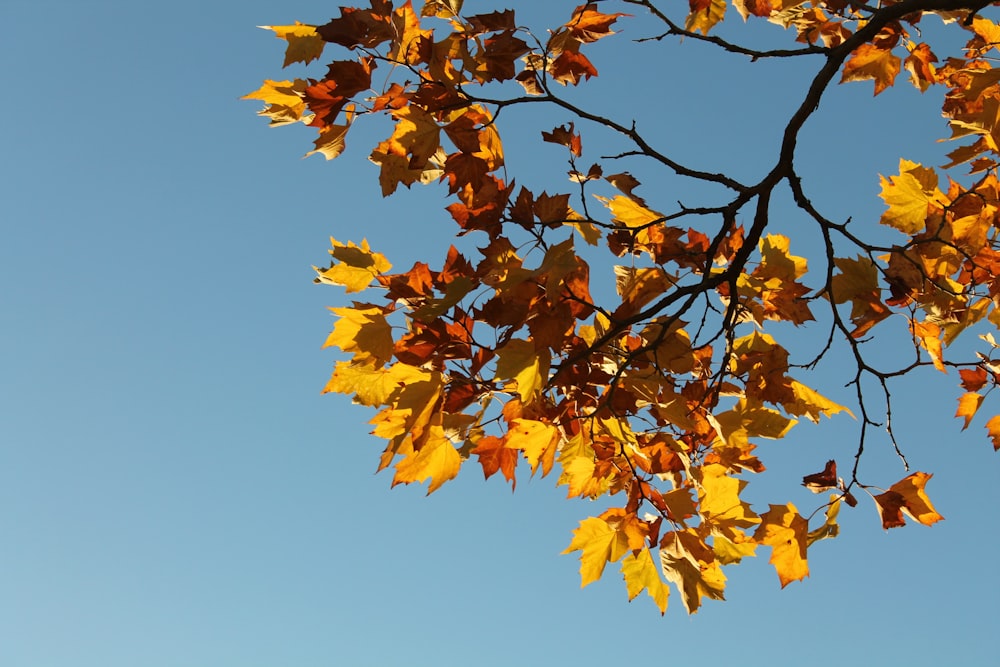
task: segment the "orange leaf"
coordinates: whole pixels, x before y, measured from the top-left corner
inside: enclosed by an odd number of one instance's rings
[[[929,526],[943,518],[934,508],[925,492],[924,487],[932,475],[927,473],[916,472],[893,485],[884,493],[874,496],[881,516],[884,530],[905,525],[903,514],[920,523]]]
[[[801,516],[793,504],[789,503],[784,506],[771,504],[769,511],[761,516],[761,523],[753,537],[758,543],[773,547],[770,562],[775,567],[782,588],[792,581],[802,580],[809,575],[807,556],[808,521]]]
[[[958,417],[964,417],[964,423],[962,430],[966,429],[981,405],[984,398],[981,394],[973,392],[967,392],[959,398],[959,404],[955,416]]]
[[[867,43],[857,48],[845,64],[841,82],[873,79],[875,81],[874,94],[877,95],[893,84],[896,76],[900,70],[900,59],[892,53],[891,49],[883,49]]]

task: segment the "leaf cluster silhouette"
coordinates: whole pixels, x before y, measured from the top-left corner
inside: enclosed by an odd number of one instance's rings
[[[885,529],[942,520],[925,492],[930,473],[910,471],[892,428],[892,384],[919,373],[952,373],[959,378],[956,415],[966,429],[1000,380],[999,346],[987,331],[1000,325],[1000,184],[996,175],[1000,150],[1000,25],[983,15],[997,4],[970,0],[890,0],[876,5],[850,0],[690,0],[687,7],[652,0],[588,3],[567,11],[566,22],[542,33],[520,26],[512,9],[466,15],[461,0],[428,0],[422,5],[371,0],[369,6],[345,7],[327,24],[268,27],[287,45],[284,66],[337,56],[317,78],[268,81],[245,97],[265,103],[260,114],[275,126],[302,123],[317,130],[313,153],[338,158],[353,126],[377,115],[392,120],[392,133],[369,150],[385,197],[416,184],[446,188],[450,201],[443,215],[480,246],[464,251],[451,244],[440,259],[399,271],[365,241],[332,241],[331,266],[317,269],[317,282],[343,287],[356,300],[332,309],[337,321],[325,344],[343,352],[325,389],[375,409],[373,434],[387,443],[377,467],[392,470],[392,485],[427,482],[432,493],[469,466],[516,486],[518,474],[553,474],[571,498],[606,499],[610,508],[579,523],[566,550],[579,553],[583,586],[601,578],[609,564],[618,564],[630,600],[645,591],[663,614],[673,585],[688,613],[725,594],[726,569],[765,548],[782,587],[809,575],[808,553],[818,541],[838,536],[838,512],[865,494]],[[590,112],[565,94],[600,74],[591,46],[628,22],[651,50],[664,40],[700,41],[744,59],[799,58],[816,65],[806,93],[792,105],[771,166],[754,183],[683,164],[630,121]],[[901,82],[942,93],[942,110],[957,146],[937,169],[901,158],[898,173],[881,177],[882,228],[896,234],[895,243],[874,242],[873,223],[830,219],[813,205],[796,168],[798,135],[838,76],[840,83],[872,81],[875,96]],[[857,450],[842,475],[834,459],[800,482],[825,498],[809,516],[787,501],[757,514],[745,499],[745,488],[766,470],[758,445],[785,437],[798,422],[835,418],[857,420]],[[538,142],[563,147],[570,172],[565,191],[552,194],[518,183],[506,173],[503,138],[505,109],[541,103],[566,115],[566,123],[532,130]],[[647,200],[637,179],[618,165],[650,160],[668,175],[715,186],[717,204],[696,207]],[[789,190],[803,220],[822,238],[824,252],[808,258],[794,254],[794,240],[772,230],[773,195],[779,187]],[[853,404],[840,405],[795,377],[822,364],[836,346],[853,362]],[[753,49],[712,33],[720,21],[769,22],[785,28],[783,48]],[[890,441],[908,474],[898,480],[867,480],[861,465],[867,442],[876,437]],[[591,164],[582,162],[587,127],[619,136],[622,152]],[[594,299],[587,258],[603,256],[614,268],[614,298]],[[963,36],[964,46],[948,54],[921,40],[929,20]],[[803,327],[824,344],[815,358],[795,361],[783,341]],[[888,368],[879,359],[883,345],[910,349],[911,359]],[[993,449],[1000,449],[999,414],[984,422]]]

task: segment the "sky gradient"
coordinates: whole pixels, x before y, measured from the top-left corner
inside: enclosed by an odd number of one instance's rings
[[[1000,411],[992,394],[967,432],[953,418],[958,377],[924,374],[897,387],[898,431],[913,469],[935,473],[927,488],[945,522],[883,532],[870,499],[841,512],[842,535],[810,550],[811,577],[781,590],[765,555],[728,570],[727,603],[709,603],[687,618],[675,592],[665,619],[644,596],[629,604],[616,567],[581,592],[575,555],[560,556],[578,522],[595,511],[587,502],[568,501],[553,479],[520,479],[515,494],[497,478],[485,483],[474,464],[430,498],[420,485],[389,490],[390,474],[373,475],[382,444],[368,434],[370,411],[320,392],[337,356],[320,348],[333,321],[326,307],[345,303],[340,289],[312,285],[312,265],[326,264],[328,239],[368,241],[403,270],[419,257],[439,262],[454,233],[442,188],[404,190],[383,201],[367,151],[387,132],[380,124],[349,134],[347,152],[336,161],[300,157],[312,147],[310,130],[267,127],[254,101],[239,101],[265,78],[282,79],[282,43],[255,25],[327,22],[339,4],[313,0],[149,3],[51,1],[4,4],[0,64],[9,86],[8,119],[0,133],[0,186],[5,204],[0,261],[5,325],[0,332],[0,664],[10,667],[259,666],[601,665],[654,655],[663,663],[994,665],[998,535],[999,461],[984,435],[983,418]],[[752,178],[774,160],[775,140],[819,63],[751,63],[693,43],[663,45],[656,58],[630,59],[611,42],[642,35],[639,25],[627,22],[591,56],[602,75],[571,94],[603,113],[632,118],[683,161]],[[937,92],[922,95],[903,81],[873,101],[870,82],[833,87],[802,135],[798,164],[813,202],[830,217],[874,226],[882,210],[877,175],[895,173],[899,157],[938,166],[949,148]],[[761,452],[787,500],[811,509],[816,498],[793,483],[835,454],[845,462],[853,455],[857,424],[842,416],[818,426],[802,425]],[[548,113],[504,118],[508,171],[526,184],[535,179],[564,183],[563,153],[539,144],[536,134],[572,119]],[[474,12],[509,6],[539,32],[566,19],[576,2],[466,3]],[[905,474],[886,442],[876,444],[865,463],[894,481]],[[815,245],[787,205],[788,219],[776,222],[801,255]],[[846,403],[851,395],[835,365],[819,374],[830,397]],[[647,182],[640,193],[670,202],[702,195]],[[611,150],[583,128],[585,161]],[[756,510],[779,496],[751,497]]]

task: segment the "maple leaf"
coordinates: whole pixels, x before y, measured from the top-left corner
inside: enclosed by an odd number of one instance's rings
[[[412,452],[398,462],[392,484],[394,485],[401,483],[407,484],[417,481],[431,480],[428,490],[428,496],[447,481],[457,476],[461,466],[462,458],[441,427],[436,425],[430,425],[425,443],[419,450]]]
[[[985,427],[988,431],[989,436],[992,441],[995,451],[1000,451],[1000,414],[992,417],[986,422]]]
[[[546,384],[548,376],[550,357],[548,350],[537,350],[535,345],[532,341],[517,339],[512,339],[497,350],[498,359],[496,371],[497,380],[513,380],[515,384],[515,390],[523,402],[529,402],[535,398]]]
[[[621,569],[628,592],[629,600],[632,600],[644,590],[652,598],[663,615],[667,609],[669,594],[669,589],[662,580],[657,567],[648,548],[643,548],[637,554],[629,553],[621,560]]]
[[[929,526],[944,519],[934,508],[925,491],[925,487],[932,475],[927,473],[916,472],[894,484],[884,493],[874,496],[885,529],[904,526],[905,522],[903,518],[904,514],[919,523]]]
[[[596,517],[590,517],[580,522],[579,527],[573,531],[574,536],[569,546],[561,553],[566,554],[576,551],[581,551],[580,560],[581,588],[600,579],[607,562],[616,562],[624,556],[629,549],[628,538],[624,532],[617,530],[604,519]]]
[[[329,308],[339,318],[323,347],[336,346],[345,352],[353,353],[353,363],[371,362],[379,365],[388,362],[392,356],[393,344],[391,329],[380,308],[372,307],[355,306],[342,308]]]
[[[335,261],[327,270],[314,267],[318,274],[316,282],[345,286],[348,293],[362,291],[368,287],[375,278],[391,269],[391,265],[381,253],[373,252],[364,238],[360,246],[352,242],[345,245],[330,237],[332,248],[329,252]]]
[[[891,48],[880,48],[872,44],[862,44],[852,54],[844,66],[841,82],[864,80],[874,80],[874,95],[878,95],[888,87],[893,85],[896,77],[900,71],[901,62],[899,58],[893,54]]]
[[[516,488],[516,481],[515,472],[519,455],[517,450],[506,446],[504,439],[492,436],[484,436],[478,440],[476,446],[471,452],[479,457],[479,461],[483,469],[484,477],[487,479],[500,470],[507,481],[511,482],[512,490]]]
[[[677,587],[686,610],[690,614],[696,613],[704,597],[717,600],[724,600],[724,592],[726,579],[713,551],[689,528],[685,531],[674,531],[666,534],[661,541],[659,550],[662,570],[665,578]]]
[[[559,126],[548,132],[543,131],[541,134],[544,141],[566,146],[572,154],[579,157],[582,153],[581,137],[579,133],[574,133],[574,123],[569,123],[568,126]]]
[[[287,45],[283,67],[298,62],[307,64],[321,57],[325,44],[324,40],[317,34],[315,26],[295,22],[292,26],[257,26],[261,28],[274,31],[277,37],[286,41]]]
[[[558,427],[542,421],[523,419],[517,419],[512,425],[506,436],[505,446],[522,452],[531,467],[533,475],[540,463],[543,463],[543,477],[551,468],[557,446],[561,438]]]
[[[726,8],[726,0],[689,0],[690,11],[685,20],[685,29],[692,32],[700,32],[705,36],[719,22],[723,20]]]
[[[827,462],[823,471],[819,473],[810,474],[803,477],[802,485],[814,493],[820,493],[837,487],[838,483],[836,463],[833,459]]]
[[[889,208],[881,217],[880,222],[893,227],[907,234],[915,234],[923,230],[928,213],[928,206],[935,203],[943,196],[937,186],[938,180],[933,169],[923,168],[920,164],[901,159],[898,176],[887,178],[880,176],[882,191],[880,195]]]
[[[772,554],[769,562],[775,567],[782,589],[790,582],[801,580],[810,574],[806,556],[807,546],[808,522],[801,516],[792,503],[785,505],[770,505],[769,511],[760,517],[761,523],[753,537],[758,543],[772,547]]]
[[[958,399],[959,404],[955,416],[964,418],[963,430],[967,429],[972,420],[982,403],[984,396],[981,394],[973,392],[967,392]]]

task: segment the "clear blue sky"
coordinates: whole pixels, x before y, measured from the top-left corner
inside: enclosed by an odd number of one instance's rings
[[[327,21],[341,4],[314,0],[156,3],[52,1],[3,3],[0,60],[8,102],[0,137],[0,192],[4,201],[0,267],[4,321],[0,336],[0,665],[18,667],[601,665],[636,660],[706,665],[995,664],[1000,460],[986,442],[981,416],[964,435],[954,418],[957,377],[921,376],[898,388],[898,432],[915,469],[936,473],[928,489],[945,522],[884,533],[870,501],[842,514],[842,536],[810,551],[811,578],[782,590],[765,556],[729,570],[728,599],[687,618],[675,592],[665,619],[645,597],[629,604],[616,570],[581,592],[575,556],[560,556],[574,528],[594,507],[565,497],[552,479],[521,480],[515,495],[497,479],[484,484],[475,467],[428,498],[423,487],[389,489],[390,476],[373,474],[381,444],[367,434],[369,413],[340,397],[319,395],[335,357],[320,348],[332,321],[324,306],[344,303],[338,289],[313,286],[310,265],[326,263],[327,238],[368,240],[403,269],[422,254],[438,261],[452,234],[442,190],[426,189],[380,199],[375,168],[364,158],[385,127],[349,135],[347,154],[334,162],[299,157],[312,147],[309,131],[270,128],[240,96],[282,73],[282,43],[255,25]],[[666,47],[657,59],[627,60],[620,43],[643,32],[627,22],[622,34],[593,52],[601,77],[574,94],[623,119],[635,115],[666,149],[698,166],[755,176],[774,158],[774,139],[803,90],[816,63],[749,63],[691,43]],[[923,97],[902,82],[873,102],[870,82],[834,88],[806,129],[798,155],[811,197],[830,216],[873,226],[881,212],[877,173],[894,173],[900,156],[936,166],[949,146],[932,141],[946,133],[934,92]],[[803,426],[760,452],[787,490],[757,500],[815,506],[816,498],[793,483],[834,455],[846,466],[855,444],[854,422],[841,417],[819,427]],[[509,125],[508,162],[521,183],[565,167],[562,153]],[[511,1],[522,23],[545,29],[577,3]],[[884,442],[871,446],[871,471],[893,481],[905,475]],[[836,364],[820,376],[832,397],[850,398]],[[699,195],[646,183],[642,194],[667,202]],[[791,233],[807,224],[789,208],[781,229]],[[585,157],[597,157],[601,148],[584,133]],[[994,395],[980,413],[1000,412]],[[571,118],[554,114],[548,129]]]

